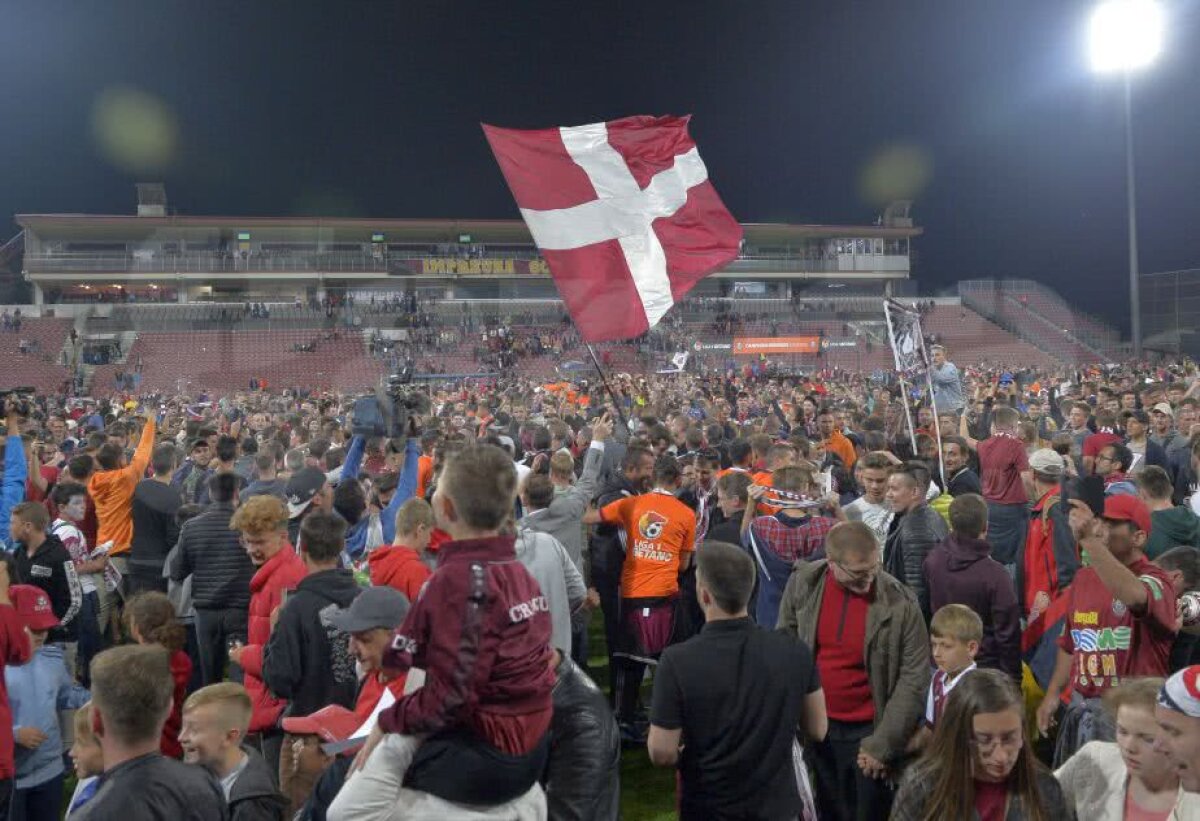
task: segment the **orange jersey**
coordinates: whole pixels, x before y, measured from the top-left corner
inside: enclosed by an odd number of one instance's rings
[[[852,468],[857,458],[857,455],[853,443],[843,434],[839,431],[835,430],[830,438],[824,442],[827,451],[830,451],[838,455],[847,469]]]
[[[761,471],[751,476],[754,484],[769,488],[773,486],[773,474],[769,471]],[[765,516],[773,516],[783,508],[770,505],[764,502],[759,502],[757,506],[759,514]]]
[[[433,476],[433,463],[432,456],[422,454],[418,459],[417,479],[416,498],[424,498]]]
[[[611,503],[600,510],[601,519],[607,523],[620,525],[624,528],[626,553],[621,577],[621,597],[626,598],[655,598],[675,595],[679,591],[678,577],[684,567],[687,555],[693,551],[696,533],[695,512],[672,495],[656,491],[644,495],[627,497]]]

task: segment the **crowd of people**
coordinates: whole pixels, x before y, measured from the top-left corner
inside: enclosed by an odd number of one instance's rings
[[[609,394],[594,379],[543,384],[507,377],[483,388],[436,384],[395,399],[391,426],[378,398],[253,389],[227,396],[8,397],[0,494],[0,533],[7,549],[0,567],[0,801],[11,819],[228,819],[617,819],[622,748],[644,748],[649,765],[678,769],[676,803],[681,819],[1200,818],[1200,511],[1200,372],[1189,362],[1048,371],[960,368],[935,348],[929,396],[893,379],[841,372],[802,376],[768,368],[714,375],[609,375]]]

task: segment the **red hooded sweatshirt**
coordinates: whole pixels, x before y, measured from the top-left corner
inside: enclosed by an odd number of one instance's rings
[[[370,579],[373,586],[390,586],[405,595],[411,604],[415,602],[422,586],[430,576],[431,572],[414,549],[401,545],[379,546],[370,553],[368,558]]]

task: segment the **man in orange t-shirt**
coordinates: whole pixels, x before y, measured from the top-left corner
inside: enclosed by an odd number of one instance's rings
[[[851,470],[857,458],[857,454],[853,444],[837,427],[837,418],[832,409],[825,408],[820,411],[817,418],[818,429],[826,451],[834,453],[840,457],[847,470]]]
[[[671,638],[680,576],[688,567],[695,547],[696,525],[695,513],[674,495],[681,483],[681,470],[675,457],[663,456],[655,464],[655,487],[650,493],[623,498],[599,510],[598,521],[622,526],[626,554],[621,575],[621,639],[614,655],[619,696],[618,719],[624,733],[640,737],[640,730],[633,728],[645,663],[654,663]]]
[[[432,481],[434,471],[433,456],[433,450],[440,440],[440,436],[435,432],[424,434],[421,439],[422,453],[418,458],[417,485],[415,496],[419,498],[425,498],[426,493]]]

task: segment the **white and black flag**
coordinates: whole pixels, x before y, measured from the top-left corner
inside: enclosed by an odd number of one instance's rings
[[[929,359],[921,329],[920,315],[914,306],[906,306],[892,299],[885,299],[884,309],[895,366],[899,373],[911,380],[913,375],[927,371],[929,367]]]

